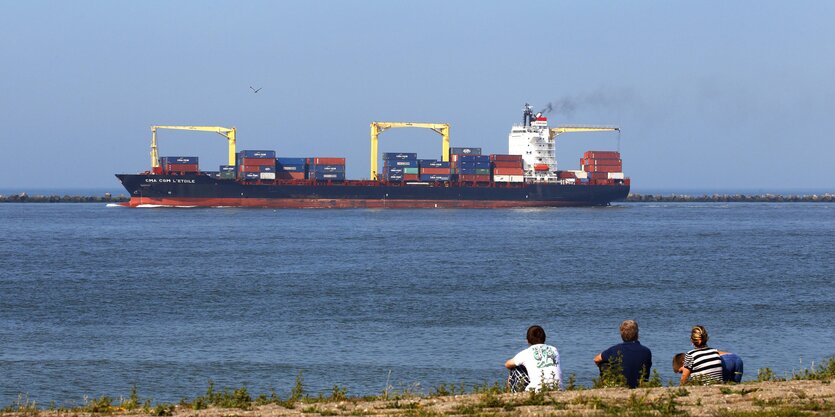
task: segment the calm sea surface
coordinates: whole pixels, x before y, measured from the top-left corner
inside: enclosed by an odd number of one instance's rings
[[[652,349],[655,364],[664,379],[674,378],[670,364],[672,354],[689,349],[689,328],[703,323],[711,333],[710,345],[738,353],[745,361],[746,379],[756,378],[756,368],[770,367],[782,375],[835,355],[835,204],[627,204],[605,208],[498,210],[279,210],[239,209],[128,209],[90,204],[0,204],[0,407],[14,402],[21,392],[39,403],[82,404],[84,396],[126,396],[136,383],[140,397],[169,402],[203,393],[210,378],[218,387],[247,387],[256,394],[274,389],[285,396],[301,369],[308,392],[319,393],[337,384],[348,388],[349,394],[378,394],[389,384],[397,388],[420,386],[424,391],[442,382],[476,384],[503,379],[503,362],[525,346],[524,333],[530,324],[541,324],[561,354],[564,374],[575,373],[579,383],[588,385],[596,374],[593,355],[619,341],[619,321],[630,317],[639,321],[641,342]]]

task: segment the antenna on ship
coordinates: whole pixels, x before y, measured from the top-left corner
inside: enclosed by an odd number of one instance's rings
[[[525,102],[525,106],[523,112],[523,125],[526,126],[530,126],[530,123],[534,120],[533,118],[534,116],[531,105]]]

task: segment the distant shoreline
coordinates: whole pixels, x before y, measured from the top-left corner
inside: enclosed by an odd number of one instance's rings
[[[690,202],[718,202],[722,203],[745,202],[767,202],[771,203],[790,202],[808,202],[812,203],[825,202],[835,202],[835,194],[831,193],[813,194],[706,194],[697,195],[668,193],[662,194],[645,194],[631,193],[624,202],[661,202],[665,203]],[[19,193],[9,195],[0,195],[0,203],[114,203],[129,202],[129,197],[122,195],[114,196],[108,192],[101,195],[50,195]]]

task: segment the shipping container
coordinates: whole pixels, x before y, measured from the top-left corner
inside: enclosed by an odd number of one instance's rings
[[[346,158],[328,157],[317,157],[315,158],[309,158],[312,160],[307,164],[312,165],[346,165]]]
[[[576,178],[576,176],[574,172],[568,171],[557,171],[557,176],[559,179]]]
[[[506,182],[519,183],[524,182],[524,176],[522,175],[497,175],[499,176],[494,176],[494,182]]]
[[[573,173],[575,177],[579,179],[583,179],[588,178],[588,172],[581,170],[570,170],[566,172],[570,172]]]
[[[521,163],[523,159],[521,155],[498,154],[490,154],[490,160],[496,162],[500,161],[507,162],[517,162]]]
[[[306,173],[303,171],[298,172],[288,171],[276,171],[276,179],[289,180],[302,180],[306,179]]]
[[[275,172],[261,172],[260,175],[260,179],[265,180],[275,180]]]
[[[234,172],[220,172],[219,178],[222,179],[227,179],[232,180],[236,178],[236,173]]]
[[[295,166],[302,165],[307,165],[307,158],[287,157],[280,157],[276,159],[276,165],[291,165]]]
[[[219,171],[222,172],[235,172],[236,170],[236,166],[234,165],[223,165],[219,166]]]
[[[487,155],[460,155],[457,160],[460,162],[485,162],[489,163],[490,161],[489,156]]]
[[[612,172],[608,173],[608,179],[624,179],[624,175],[623,172]]]
[[[451,173],[449,168],[430,168],[426,167],[428,168],[420,168],[420,174],[425,174],[448,175]]]
[[[618,166],[596,165],[585,165],[581,168],[588,172],[623,172],[622,166]]]
[[[384,170],[385,173],[396,174],[403,174],[404,172],[404,168],[402,167],[386,167]]]
[[[311,179],[322,180],[345,180],[345,172],[320,172],[310,171],[309,175]]]
[[[261,171],[261,166],[259,166],[255,165],[255,166],[242,165],[237,167],[239,172],[248,173],[246,172],[253,173],[260,173]]]
[[[450,180],[450,176],[449,174],[445,175],[431,174],[423,174],[419,176],[420,181],[428,181],[435,182],[444,181],[448,181]]]
[[[412,167],[417,168],[418,164],[417,160],[387,160],[384,166],[391,166],[408,167]]]
[[[240,157],[244,159],[276,159],[276,152],[268,150],[243,150],[239,152]]]
[[[237,165],[258,166],[275,166],[275,158],[242,158],[238,160]]]
[[[493,174],[496,175],[506,175],[515,176],[524,175],[524,173],[523,169],[519,168],[494,168],[493,170]]]
[[[606,172],[589,172],[589,179],[594,180],[604,179],[608,179],[608,173]]]
[[[415,167],[406,167],[404,168],[403,169],[403,173],[406,174],[411,174],[415,175],[419,174],[419,168]]]
[[[403,174],[403,180],[406,181],[416,181],[419,179],[419,175],[417,174]]]
[[[488,175],[488,177],[491,173],[489,168],[463,168],[463,167],[459,169],[458,168],[457,173],[461,174],[470,175]]]
[[[522,168],[522,161],[495,161],[491,163],[494,168]]]
[[[198,164],[176,164],[170,163],[162,167],[164,172],[199,172]]]
[[[464,174],[460,174],[458,177],[459,181],[464,182],[490,182],[490,175],[476,175]]]
[[[450,155],[481,155],[482,151],[482,148],[466,147],[451,147],[450,150]]]
[[[247,180],[256,180],[260,179],[260,173],[256,172],[241,172],[240,174],[240,178]]]
[[[386,180],[391,181],[402,181],[403,179],[403,174],[401,173],[399,174],[387,174],[385,177]]]
[[[194,156],[168,156],[164,157],[160,157],[160,164],[164,165],[171,164],[198,164],[199,157]]]
[[[307,165],[303,164],[280,164],[276,166],[276,171],[285,171],[302,172],[306,171],[307,167]]]
[[[490,162],[488,161],[469,162],[467,161],[460,161],[456,166],[459,168],[468,168],[489,169],[490,167]]]
[[[310,171],[321,172],[340,172],[345,173],[345,165],[310,165]]]
[[[449,168],[450,166],[450,162],[446,161],[430,160],[420,160],[418,165],[422,168],[426,167],[435,168]]]
[[[404,153],[394,152],[392,153],[383,153],[382,158],[384,160],[417,160],[417,153]]]
[[[261,173],[275,173],[276,170],[274,166],[268,166],[264,165],[266,166],[260,166],[259,168]]]
[[[590,151],[585,151],[583,156],[586,158],[611,158],[620,159],[620,153],[616,151]]]

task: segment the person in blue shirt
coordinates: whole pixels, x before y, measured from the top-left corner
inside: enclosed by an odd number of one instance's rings
[[[743,375],[743,361],[738,355],[728,352],[719,351],[720,359],[722,363],[722,376],[723,382],[727,383],[729,382],[740,383]],[[675,355],[673,359],[673,371],[676,373],[681,373],[684,365],[684,358],[685,354],[683,352]]]
[[[639,384],[639,380],[643,378],[644,382],[648,380],[652,363],[652,355],[650,349],[640,344],[638,340],[639,334],[639,330],[637,322],[633,320],[624,320],[620,326],[620,332],[623,343],[615,345],[603,351],[594,358],[594,362],[602,369],[610,364],[616,356],[620,358],[623,374],[626,380],[627,385],[631,388],[637,388]]]

